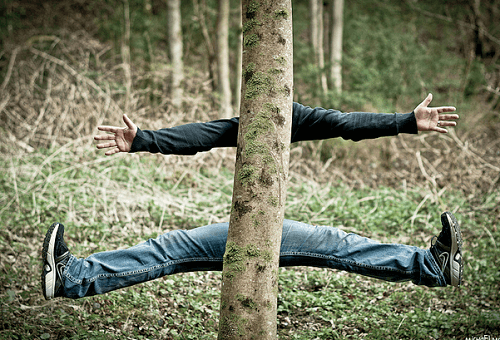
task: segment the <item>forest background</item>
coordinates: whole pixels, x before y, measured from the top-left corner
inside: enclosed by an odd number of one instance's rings
[[[95,252],[131,246],[166,231],[228,220],[232,189],[235,149],[219,149],[189,157],[149,155],[120,155],[108,158],[94,148],[93,137],[99,124],[118,125],[124,112],[145,130],[226,117],[219,84],[216,30],[219,10],[217,0],[181,1],[183,78],[174,94],[175,60],[168,52],[170,39],[167,32],[168,0],[125,0],[5,1],[0,2],[0,169],[0,271],[0,338],[37,338],[46,339],[113,338],[212,339],[217,332],[221,273],[185,273],[100,296],[77,300],[43,301],[39,284],[41,242],[48,226],[56,220],[66,224],[66,239],[74,255],[83,257]],[[294,100],[310,106],[321,106],[346,111],[409,112],[431,91],[434,95],[433,105],[455,105],[461,118],[458,126],[445,135],[430,134],[408,135],[356,143],[342,140],[297,143],[291,146],[290,183],[285,218],[337,227],[379,240],[428,247],[430,238],[440,230],[439,215],[442,210],[452,210],[461,222],[464,239],[465,281],[461,289],[430,289],[407,283],[392,284],[332,270],[305,268],[281,269],[278,315],[279,337],[283,339],[438,339],[500,337],[500,252],[498,245],[500,238],[500,1],[361,0],[345,2],[343,18],[342,92],[335,91],[331,80],[323,80],[329,69],[332,1],[319,2],[322,14],[311,15],[311,1],[297,0],[293,2],[294,40]],[[229,78],[235,108],[238,78],[239,15],[238,2],[231,0],[228,20]],[[319,21],[323,30],[324,66],[320,66],[311,33]]]

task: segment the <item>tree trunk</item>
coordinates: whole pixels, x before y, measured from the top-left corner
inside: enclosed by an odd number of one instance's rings
[[[183,91],[181,84],[184,77],[183,68],[183,47],[181,23],[180,0],[167,0],[167,25],[169,44],[169,52],[171,60],[172,70],[171,86],[172,104],[174,107],[179,108],[182,102],[182,95]]]
[[[241,93],[242,71],[242,47],[243,37],[242,28],[241,1],[239,2],[238,11],[239,21],[238,32],[239,30],[237,47],[236,62],[235,82],[234,97],[234,105],[235,109],[239,112],[241,103]]]
[[[229,4],[229,0],[218,0],[217,36],[217,51],[218,73],[218,86],[220,95],[221,109],[221,118],[229,118],[232,116],[231,97],[230,77],[229,72],[229,51],[228,40]]]
[[[130,113],[130,108],[132,85],[131,65],[130,46],[130,15],[129,4],[128,0],[124,0],[124,35],[121,46],[122,65],[124,71],[125,79],[126,94],[125,101],[125,107],[124,109],[126,113]]]
[[[333,27],[331,35],[331,52],[330,56],[331,70],[330,74],[331,82],[335,90],[340,94],[342,90],[342,67],[341,63],[342,57],[343,26],[343,14],[344,0],[333,0],[332,13]]]
[[[480,9],[481,3],[480,5],[480,0],[472,0],[471,6],[473,10],[473,17],[475,28],[474,32],[475,48],[475,55],[480,58],[484,58],[484,53],[485,37],[484,33],[486,30],[484,23],[482,19],[482,15]]]
[[[310,20],[310,38],[315,57],[315,61],[317,64],[316,55],[317,57],[318,39],[318,25],[317,21],[318,5],[318,0],[309,0]]]
[[[310,0],[309,5],[310,13],[311,17],[310,20],[311,38],[311,42],[314,53],[314,64],[318,67],[319,71],[319,81],[321,88],[324,93],[328,90],[327,78],[324,69],[325,65],[324,54],[324,36],[323,13],[323,0]]]
[[[324,22],[323,17],[324,13],[323,8],[323,0],[318,0],[317,24],[318,26],[318,40],[317,57],[318,67],[320,71],[320,82],[323,93],[327,93],[328,89],[327,79],[325,71],[324,46]]]
[[[207,13],[205,0],[202,0],[201,7],[197,0],[193,0],[194,10],[197,20],[200,25],[202,34],[204,38],[207,50],[207,55],[209,78],[211,81],[212,90],[216,91],[217,87],[215,79],[216,75],[216,56],[215,49],[212,43],[205,19],[206,11]]]
[[[292,112],[293,66],[292,13],[291,0],[274,1],[258,0],[243,0],[243,72],[242,97],[232,205],[229,231],[224,261],[219,330],[219,339],[277,339],[276,331],[279,255],[287,185]]]

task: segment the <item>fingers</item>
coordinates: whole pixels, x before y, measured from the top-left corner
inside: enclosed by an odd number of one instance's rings
[[[99,149],[114,147],[118,146],[117,145],[115,141],[112,142],[99,144],[96,147]]]
[[[98,126],[98,130],[108,132],[115,133],[119,130],[124,128],[113,126]]]
[[[135,124],[130,120],[126,114],[123,115],[123,120],[129,129],[135,130]]]
[[[115,135],[96,135],[98,136],[94,136],[94,140],[115,140]]]
[[[445,129],[438,127],[435,128],[433,128],[432,131],[434,131],[445,134],[449,132]]]
[[[435,131],[443,134],[448,133],[448,132],[449,131],[442,127],[453,127],[457,125],[458,124],[454,121],[447,121],[439,120],[436,127],[431,128],[431,131]]]
[[[113,148],[115,149],[110,150],[105,153],[106,156],[110,156],[114,154],[118,153],[121,151],[117,148]]]
[[[431,102],[433,97],[432,93],[429,93],[428,95],[420,105],[424,106],[425,107],[429,106]]]
[[[458,124],[454,121],[439,121],[438,124],[439,127],[453,127],[457,125]]]
[[[457,114],[447,114],[445,115],[439,115],[439,120],[443,121],[444,120],[454,120],[459,119],[459,115]]]
[[[456,108],[452,106],[448,106],[444,107],[438,107],[435,109],[439,112],[438,113],[448,112],[452,112],[456,111]]]

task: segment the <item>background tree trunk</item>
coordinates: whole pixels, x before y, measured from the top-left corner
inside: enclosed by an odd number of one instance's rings
[[[201,7],[197,0],[193,0],[194,10],[197,20],[200,25],[202,34],[205,41],[207,52],[208,69],[209,73],[209,77],[212,81],[211,83],[213,91],[217,91],[216,79],[216,67],[217,59],[215,49],[213,45],[212,40],[209,33],[205,17],[207,10],[207,6],[205,0],[201,0]]]
[[[330,58],[331,68],[330,73],[331,83],[334,89],[340,94],[342,90],[342,67],[341,63],[342,57],[343,26],[343,14],[344,0],[333,0],[332,13],[333,26],[331,34],[331,51]]]
[[[130,46],[130,13],[129,4],[128,0],[123,0],[124,10],[124,35],[121,46],[122,66],[124,71],[126,92],[125,102],[125,106],[124,110],[126,113],[130,113],[130,108],[132,85],[131,63]]]
[[[172,101],[172,105],[177,108],[182,104],[182,96],[183,90],[181,86],[184,77],[183,68],[183,47],[181,23],[180,0],[167,0],[167,26],[169,45],[169,52],[172,68],[171,89]]]
[[[324,39],[323,0],[310,0],[309,4],[311,19],[310,18],[311,32],[311,43],[313,48],[315,61],[314,61],[319,70],[319,83],[323,92],[326,93],[328,89],[327,78],[324,69],[325,65],[324,52]]]
[[[310,38],[312,47],[314,51],[315,59],[316,55],[318,46],[318,26],[317,22],[318,4],[318,0],[309,0],[310,20]],[[316,59],[315,62],[317,62]]]
[[[326,93],[328,90],[327,78],[325,70],[325,61],[324,54],[325,56],[324,47],[324,21],[323,19],[324,15],[323,4],[323,0],[317,0],[318,4],[317,9],[318,9],[317,14],[318,38],[317,59],[318,67],[320,71],[320,82],[321,88],[323,93]]]
[[[242,45],[243,41],[242,22],[241,5],[241,1],[240,0],[238,7],[238,14],[239,18],[238,33],[239,31],[238,38],[236,60],[235,84],[234,97],[234,107],[239,113],[241,102],[241,93],[242,71],[242,49],[243,49]]]
[[[221,109],[221,118],[230,118],[232,115],[231,96],[231,92],[229,70],[229,48],[228,44],[229,16],[229,0],[218,0],[217,34],[217,51],[218,73],[218,86],[220,95]]]
[[[223,279],[219,328],[219,339],[277,339],[277,306],[279,255],[288,175],[289,151],[291,128],[293,76],[293,51],[291,7],[291,1],[243,0],[243,71],[242,98],[231,215],[228,238],[224,258]]]

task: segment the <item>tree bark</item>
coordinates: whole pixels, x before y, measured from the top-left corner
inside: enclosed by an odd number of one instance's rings
[[[130,15],[129,4],[128,0],[124,0],[124,35],[121,46],[122,65],[124,71],[125,79],[126,94],[125,101],[125,107],[124,109],[126,113],[130,113],[130,108],[132,85],[131,63],[130,48]]]
[[[197,19],[201,27],[201,31],[204,38],[207,50],[207,57],[208,65],[209,79],[211,79],[211,86],[214,91],[218,90],[217,89],[216,80],[215,81],[216,73],[216,64],[217,60],[216,55],[215,48],[212,43],[205,19],[206,9],[206,4],[205,0],[201,0],[201,7],[197,0],[193,0],[194,11]]]
[[[318,0],[309,0],[310,22],[310,36],[311,44],[314,52],[315,60],[317,55],[318,41],[318,25],[317,21],[318,5]],[[314,61],[317,62],[317,60]]]
[[[220,95],[221,109],[221,118],[229,118],[232,116],[231,97],[230,77],[229,72],[229,48],[228,43],[229,9],[229,0],[218,0],[217,36],[217,51],[218,73],[218,86]]]
[[[318,67],[320,71],[319,76],[320,74],[320,83],[323,93],[326,93],[328,90],[327,78],[325,70],[325,61],[324,54],[325,56],[324,47],[324,22],[323,18],[324,14],[323,7],[323,0],[317,0],[318,2],[317,22],[318,28],[318,38],[317,59]]]
[[[333,87],[338,93],[342,93],[342,67],[341,63],[342,57],[343,26],[343,14],[344,0],[333,0],[332,12],[333,28],[331,34],[331,51],[330,58],[331,68],[330,73],[331,83]]]
[[[311,19],[310,17],[311,40],[315,60],[313,61],[319,70],[319,83],[323,92],[326,93],[328,88],[327,78],[325,72],[324,45],[323,4],[323,0],[310,0],[309,4]]]
[[[293,67],[292,13],[291,0],[270,1],[262,0],[243,0],[243,76],[241,109],[230,225],[224,258],[223,279],[219,328],[219,339],[277,339],[276,329],[279,255],[287,185],[292,111]]]
[[[171,61],[172,71],[171,85],[172,105],[178,109],[182,103],[182,95],[183,91],[181,84],[184,78],[183,65],[183,47],[181,23],[180,0],[167,0],[167,27],[169,42],[169,53]]]
[[[238,33],[239,31],[238,38],[236,58],[236,68],[235,77],[234,104],[235,109],[239,112],[241,103],[241,93],[242,71],[242,45],[243,41],[242,24],[241,5],[241,1],[239,2],[238,11],[239,20]]]

